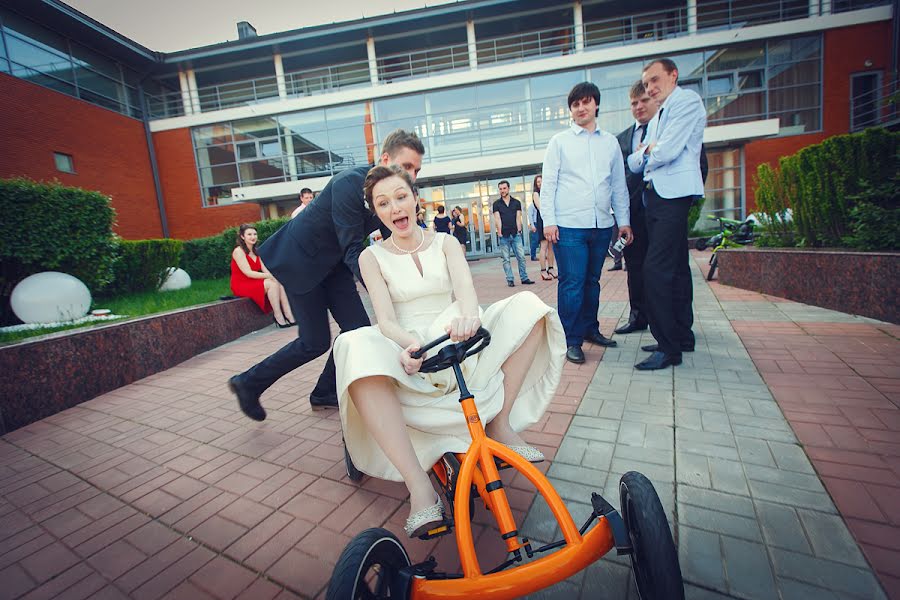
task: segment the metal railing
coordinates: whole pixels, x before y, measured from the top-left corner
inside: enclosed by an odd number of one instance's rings
[[[363,60],[320,67],[285,73],[286,92],[288,96],[306,96],[364,85],[371,85],[368,61]]]
[[[625,45],[686,35],[688,31],[687,14],[686,8],[680,7],[592,21],[584,23],[584,44],[586,48]]]
[[[469,67],[468,46],[464,43],[455,45],[434,48],[406,53],[400,53],[378,57],[378,75],[379,81],[388,83],[397,80],[425,76],[439,72],[455,70]]]
[[[570,54],[575,51],[575,38],[573,25],[520,33],[514,35],[478,40],[476,44],[478,65],[493,64],[512,61],[520,61],[537,58]]]
[[[809,0],[772,0],[750,4],[733,0],[697,0],[697,30],[720,29],[730,29],[806,18],[810,16]]]
[[[851,108],[850,131],[855,132],[871,127],[896,127],[900,122],[900,79],[896,73],[888,81],[879,87],[856,95],[852,97]]]

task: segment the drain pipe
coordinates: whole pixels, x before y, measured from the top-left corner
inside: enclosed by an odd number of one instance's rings
[[[140,104],[145,135],[150,161],[151,168],[162,231],[162,237],[168,239],[170,236],[158,168],[155,149],[149,124],[149,111],[143,88],[140,82],[137,87],[140,100]]]

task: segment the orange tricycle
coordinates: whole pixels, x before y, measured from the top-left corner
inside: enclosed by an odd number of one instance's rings
[[[449,534],[455,529],[462,573],[441,573],[433,557],[414,565],[396,535],[382,528],[367,529],[356,536],[343,551],[332,574],[327,593],[327,600],[394,599],[511,599],[530,594],[568,578],[615,548],[618,555],[629,555],[635,584],[642,600],[684,600],[684,590],[678,557],[663,507],[650,481],[638,472],[627,472],[619,482],[621,513],[596,492],[591,495],[592,514],[579,529],[555,489],[535,466],[506,446],[486,436],[474,399],[467,387],[459,364],[490,344],[490,334],[482,327],[472,338],[460,343],[444,345],[435,356],[424,360],[420,370],[427,373],[453,368],[460,391],[459,403],[473,441],[465,454],[446,453],[433,467],[431,472],[448,503],[444,522],[420,537],[425,540]],[[537,547],[519,533],[498,471],[511,468],[523,474],[543,496],[560,527],[563,539]],[[506,561],[486,571],[480,564],[475,549],[471,523],[475,496],[493,516],[508,552]],[[445,335],[420,349],[418,356],[450,339]],[[362,477],[347,456],[347,466],[353,480]]]

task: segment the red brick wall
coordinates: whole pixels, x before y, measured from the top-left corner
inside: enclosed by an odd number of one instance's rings
[[[814,144],[834,135],[848,133],[850,125],[850,78],[853,73],[865,71],[882,70],[887,78],[890,67],[891,39],[891,23],[887,21],[826,31],[824,37],[823,100],[823,129],[821,133],[774,138],[752,142],[746,145],[744,157],[748,213],[755,210],[753,178],[760,164],[767,163],[776,166],[780,157],[792,154],[804,147]],[[871,67],[864,66],[867,59],[873,63]]]
[[[189,129],[183,128],[154,133],[153,137],[157,155],[158,167],[165,200],[165,208],[171,236],[178,239],[188,239],[216,234],[229,227],[260,219],[260,207],[256,204],[242,204],[211,207],[203,207],[196,163]]]
[[[0,73],[0,149],[0,177],[25,176],[38,181],[58,181],[63,184],[99,191],[110,196],[117,215],[115,231],[124,238],[133,239],[161,237],[162,231],[152,177],[147,146],[142,122],[49,89]],[[76,173],[72,174],[57,171],[54,160],[53,151],[72,155]]]

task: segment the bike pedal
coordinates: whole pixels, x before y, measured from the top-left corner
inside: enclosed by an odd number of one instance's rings
[[[445,520],[444,522],[419,537],[422,540],[429,540],[444,536],[452,532],[453,522],[452,520]]]

